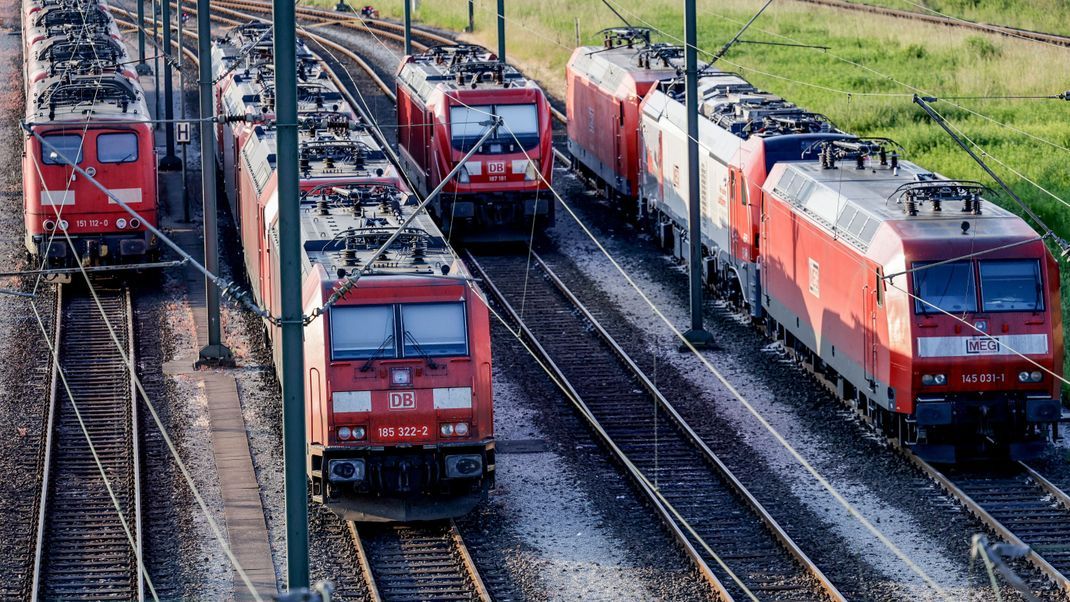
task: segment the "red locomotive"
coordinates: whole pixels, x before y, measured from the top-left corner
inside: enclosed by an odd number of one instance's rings
[[[306,315],[323,306],[346,277],[360,274],[358,284],[305,329],[308,466],[313,498],[346,519],[387,521],[432,519],[462,515],[484,498],[495,479],[489,312],[484,297],[427,213],[418,214],[386,252],[376,252],[414,210],[416,204],[380,148],[330,82],[321,78],[318,68],[304,71],[300,85],[316,94],[302,95],[300,114],[301,231],[305,270],[303,296]],[[257,301],[278,316],[278,207],[274,163],[275,134],[270,124],[252,126],[246,134],[224,136],[224,152],[233,153],[237,186],[232,197],[238,219],[246,266]],[[270,72],[262,71],[245,82],[230,82],[228,92],[250,86],[239,114],[272,114]],[[274,351],[278,355],[279,331],[268,325]]]
[[[607,197],[617,198],[634,207],[638,198],[639,150],[639,107],[642,99],[653,85],[660,81],[680,75],[683,68],[683,47],[651,43],[651,30],[644,28],[615,28],[604,31],[603,47],[580,47],[575,50],[566,68],[568,131],[568,148],[573,167],[596,180],[603,188]]]
[[[687,259],[688,177],[699,177],[705,281],[745,309],[877,425],[927,459],[946,462],[1003,452],[1016,459],[1034,456],[1045,448],[1049,427],[1060,419],[1059,384],[1063,352],[1058,265],[1034,231],[1022,220],[983,199],[984,189],[975,183],[951,181],[900,159],[891,141],[862,139],[836,130],[825,118],[758,89],[737,75],[705,69],[699,79],[700,174],[688,175],[684,82],[671,70],[639,97],[640,83],[658,77],[642,58],[651,46],[644,42],[577,49],[569,66],[570,149],[581,165],[623,198],[638,197],[639,212],[680,259]],[[629,114],[639,104],[638,153],[615,161],[603,152],[615,137],[617,148],[628,149]],[[590,114],[618,116],[618,128],[596,126],[598,137],[582,127]]]
[[[69,265],[76,256],[85,264],[140,261],[155,251],[156,240],[145,228],[146,223],[155,225],[157,205],[156,155],[153,130],[141,85],[130,67],[131,62],[106,5],[95,2],[37,2],[29,0],[24,5],[24,23],[27,124],[57,150],[49,150],[33,135],[26,136],[23,164],[26,247],[33,256],[47,260],[49,265]],[[72,169],[61,157],[75,161],[87,174],[140,214],[140,219],[129,214],[88,179]]]
[[[453,181],[446,182],[442,194],[430,204],[430,211],[446,233],[470,240],[527,240],[533,228],[543,228],[554,223],[554,203],[550,188],[553,160],[549,104],[538,85],[482,47],[467,45],[432,46],[426,53],[404,57],[397,74],[398,142],[402,163],[421,195],[433,190],[475,144],[496,117],[504,122],[465,164]]]

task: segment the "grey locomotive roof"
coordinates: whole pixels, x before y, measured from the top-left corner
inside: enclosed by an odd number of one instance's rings
[[[447,90],[479,90],[526,87],[537,88],[536,84],[511,65],[499,63],[490,51],[478,46],[461,44],[450,46],[436,46],[421,54],[413,55],[411,62],[406,62],[397,78],[413,89],[421,99],[427,99],[434,90],[440,86]]]
[[[845,161],[830,169],[823,168],[818,161],[804,162],[780,162],[770,174],[764,186],[765,190],[790,203],[814,221],[864,251],[868,248],[881,223],[907,221],[913,238],[955,236],[959,234],[959,225],[963,219],[962,203],[944,203],[941,211],[935,211],[931,203],[921,203],[916,216],[907,215],[901,193],[904,185],[914,182],[951,182],[908,161],[900,161],[897,175],[889,166],[868,165],[862,170],[857,169],[853,161]],[[1015,218],[1014,214],[990,202],[982,202],[980,215],[968,214],[970,221]],[[993,228],[975,228],[972,233],[979,236],[1005,234],[1005,230]]]
[[[685,67],[678,47],[662,44],[654,44],[649,46],[620,46],[609,49],[599,46],[585,47],[573,57],[572,65],[574,70],[582,71],[585,77],[606,89],[615,90],[629,77],[638,80],[658,80],[679,75]]]
[[[373,254],[416,208],[415,197],[404,195],[391,186],[370,186],[362,187],[340,187],[327,191],[325,195],[309,194],[301,203],[302,242],[306,256],[306,270],[311,262],[320,263],[331,277],[338,277],[340,269],[351,275],[373,262],[373,275],[400,275],[409,274],[442,275],[442,266],[454,267],[455,257],[427,212],[421,211],[385,254],[377,258]],[[349,191],[360,191],[353,194],[343,194]]]
[[[709,71],[698,80],[699,112],[705,119],[701,122],[717,126],[703,141],[722,161],[727,161],[739,146],[739,141],[753,136],[766,137],[793,134],[830,133],[838,132],[824,116],[805,110],[773,94],[757,89],[738,74],[725,72]],[[662,82],[647,102],[645,112],[656,117],[663,114],[682,130],[686,128],[686,114],[682,105],[685,89],[682,79]]]

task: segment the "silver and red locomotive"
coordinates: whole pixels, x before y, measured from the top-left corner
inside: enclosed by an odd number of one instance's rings
[[[276,192],[275,134],[271,123],[251,124],[231,119],[224,127],[234,130],[221,136],[224,170],[233,169],[234,186],[227,189],[240,230],[246,268],[257,301],[273,315],[279,315],[278,214],[280,202],[300,202],[304,278],[302,295],[306,316],[318,312],[350,276],[358,279],[356,285],[306,327],[304,344],[308,466],[313,498],[346,519],[386,521],[434,519],[462,515],[484,498],[495,479],[489,311],[485,299],[426,211],[417,214],[388,249],[377,251],[416,209],[416,203],[381,148],[312,55],[303,48],[299,80],[300,199],[281,200]],[[245,61],[219,84],[225,116],[274,115],[271,58],[236,48],[218,50]],[[267,324],[278,366],[279,341],[278,327]],[[219,43],[228,45],[240,37],[232,36]]]
[[[23,4],[26,124],[49,144],[45,145],[34,135],[26,136],[23,163],[26,250],[50,265],[68,265],[78,257],[83,264],[115,263],[141,261],[155,251],[156,241],[144,225],[155,225],[157,208],[157,159],[152,125],[142,89],[107,5],[93,1],[66,2],[29,0]],[[133,217],[89,179],[91,178],[141,215]],[[66,160],[76,163],[89,177],[77,173]]]
[[[640,95],[638,84],[659,76],[645,60],[652,46],[646,41],[577,49],[569,65],[570,151],[587,170],[628,202],[634,195],[640,213],[664,246],[686,261],[689,202],[700,202],[704,278],[795,351],[843,397],[886,432],[929,460],[951,462],[982,456],[1032,457],[1045,449],[1050,427],[1061,418],[1060,384],[1064,349],[1058,265],[1036,232],[1020,218],[986,200],[987,189],[975,183],[950,180],[898,157],[900,149],[888,140],[865,139],[838,131],[825,118],[758,89],[738,75],[705,68],[699,79],[699,174],[688,174],[684,82],[666,61],[665,75]],[[611,163],[599,158],[611,146],[630,154],[628,115],[638,110],[636,154]],[[581,128],[593,110],[598,115],[621,115],[620,128]],[[699,178],[699,199],[688,199],[688,178]]]
[[[485,128],[497,118],[503,122],[467,161],[453,180],[446,182],[443,192],[430,204],[430,211],[446,233],[472,241],[505,240],[527,240],[533,230],[553,224],[555,208],[551,191],[553,156],[549,103],[538,85],[482,47],[467,45],[435,46],[421,54],[404,57],[397,74],[398,143],[402,165],[422,195],[434,190],[481,138]]]

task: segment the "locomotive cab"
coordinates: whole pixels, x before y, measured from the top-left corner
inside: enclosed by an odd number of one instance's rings
[[[315,492],[334,512],[352,520],[428,520],[464,514],[483,498],[494,482],[488,310],[483,299],[462,281],[451,278],[390,277],[362,284],[359,302],[333,306],[328,313],[324,330],[328,340],[324,369],[329,385],[324,391],[330,404],[312,403],[310,442],[321,451],[310,458]]]
[[[1008,250],[967,257],[971,253],[961,244],[914,255],[900,286],[906,285],[909,295],[903,296],[915,345],[909,376],[910,395],[913,402],[914,444],[920,454],[934,460],[953,461],[967,455],[986,454],[994,447],[1004,445],[1012,460],[1033,457],[1045,450],[1048,426],[1058,421],[1061,413],[1059,375],[1062,370],[1062,336],[1058,272],[1045,246],[1031,232],[1017,241],[1026,243]]]
[[[533,228],[542,229],[553,224],[555,208],[549,188],[552,177],[553,157],[549,104],[542,90],[532,81],[482,47],[463,45],[435,46],[424,53],[404,58],[397,76],[399,158],[419,193],[426,195],[442,183],[442,192],[427,207],[446,233],[474,242],[527,240]],[[502,121],[449,181],[443,181],[487,131],[487,127],[497,118]]]
[[[155,178],[156,152],[150,127],[145,124],[116,125],[112,126],[58,128],[40,131],[52,150],[33,136],[28,136],[25,143],[24,180],[26,188],[26,247],[35,256],[48,258],[50,263],[64,265],[74,261],[76,255],[84,264],[103,264],[144,259],[154,248],[154,239],[139,218],[132,216],[85,177],[65,162],[64,158],[73,161],[113,194],[140,214],[141,218],[154,223],[156,215],[157,182]],[[72,251],[65,235],[70,236],[76,251]]]

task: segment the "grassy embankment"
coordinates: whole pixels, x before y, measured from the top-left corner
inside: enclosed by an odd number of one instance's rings
[[[783,37],[831,47],[831,53],[866,66],[938,96],[1054,95],[1070,88],[1064,69],[1070,50],[1030,42],[864,14],[826,9],[801,3],[778,2],[760,18],[745,39],[787,42]],[[837,59],[819,50],[738,44],[719,65],[740,72],[752,82],[829,117],[843,129],[864,135],[892,137],[905,147],[909,159],[951,177],[988,181],[981,170],[906,96],[864,96],[868,93],[909,94],[910,90],[883,77]],[[507,3],[509,57],[559,98],[564,93],[563,69],[576,39],[576,20],[584,44],[598,43],[598,30],[620,23],[598,0],[516,0]],[[936,108],[985,150],[1063,199],[1070,199],[1070,152],[1038,142],[941,101]],[[1064,147],[1070,147],[1070,102],[1055,100],[1008,101],[955,100],[959,104]],[[956,16],[1027,26],[1045,13],[1049,24],[1070,23],[1070,8],[1054,0],[983,3],[951,0],[932,5],[947,12],[960,5],[976,6],[975,11],[956,12]],[[699,46],[716,51],[761,4],[756,0],[699,0]],[[1070,239],[1070,208],[993,162],[994,167],[1044,220],[1064,238]],[[629,19],[636,15],[674,36],[682,36],[682,5],[676,0],[617,0]],[[423,0],[414,18],[428,25],[459,31],[467,25],[467,3],[463,0]],[[495,44],[494,0],[476,0],[476,31],[467,38],[493,48]],[[401,7],[378,6],[386,16],[396,17]],[[1070,267],[1064,268],[1063,289],[1070,294]],[[1064,319],[1070,327],[1070,304],[1064,303]],[[1017,211],[1008,198],[999,202]],[[850,96],[826,88],[853,92]],[[993,6],[1006,6],[1007,15]],[[910,6],[889,0],[885,4]]]
[[[1070,4],[1062,0],[846,0],[852,2],[856,2],[918,12],[937,11],[948,16],[973,21],[1014,27],[1064,35],[1070,35]]]

